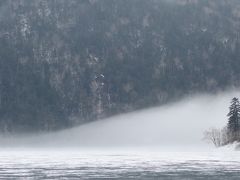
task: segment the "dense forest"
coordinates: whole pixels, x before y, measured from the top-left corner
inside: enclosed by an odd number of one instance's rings
[[[65,128],[111,116],[116,114],[158,105],[164,104],[194,93],[205,92],[211,93],[233,87],[239,87],[240,81],[240,4],[239,0],[108,0],[0,0],[0,132],[14,132],[49,131]]]

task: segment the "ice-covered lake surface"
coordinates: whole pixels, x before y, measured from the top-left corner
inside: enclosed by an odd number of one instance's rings
[[[239,179],[240,175],[240,152],[237,151],[221,150],[204,151],[200,152],[188,152],[184,151],[178,152],[150,151],[151,150],[141,151],[105,151],[71,150],[50,150],[44,149],[40,150],[28,149],[2,149],[0,152],[0,179],[165,179],[185,179],[209,179],[224,180]]]

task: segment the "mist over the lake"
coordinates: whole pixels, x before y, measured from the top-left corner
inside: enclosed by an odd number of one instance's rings
[[[68,179],[72,180],[87,179],[133,179],[184,180],[189,179],[234,180],[239,179],[240,165],[240,36],[240,0],[14,0],[0,0],[0,179],[8,180],[17,179]]]
[[[1,147],[40,148],[38,147],[47,148],[108,148],[113,147],[117,148],[136,147],[144,147],[148,148],[155,147],[163,148],[176,146],[188,148],[189,147],[212,146],[203,141],[203,135],[204,131],[212,127],[222,128],[226,125],[227,119],[226,115],[228,111],[228,106],[231,98],[238,95],[239,91],[229,91],[231,92],[220,93],[216,95],[200,95],[186,98],[176,103],[169,104],[165,106],[152,108],[144,110],[117,116],[69,129],[53,133],[14,136],[6,136],[0,138]]]

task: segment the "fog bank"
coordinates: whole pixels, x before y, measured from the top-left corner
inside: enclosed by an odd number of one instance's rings
[[[177,103],[171,104],[164,106],[131,113],[118,116],[66,130],[59,132],[40,135],[36,135],[29,137],[1,137],[0,140],[1,147],[63,147],[61,148],[81,147],[86,148],[107,147],[164,147],[181,146],[185,147],[190,146],[203,146],[208,145],[202,140],[204,131],[212,127],[216,127],[220,128],[226,125],[228,108],[231,98],[240,94],[236,91],[232,92],[222,93],[214,96],[206,95],[201,95],[190,98],[187,98]]]

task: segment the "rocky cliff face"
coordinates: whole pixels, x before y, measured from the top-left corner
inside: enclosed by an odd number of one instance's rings
[[[240,41],[239,37],[240,27],[240,2],[236,0],[178,0],[172,1],[160,0],[23,0],[1,0],[0,5],[0,128],[2,132],[9,131],[15,132],[22,131],[54,130],[98,119],[119,113],[165,103],[196,92],[213,92],[230,87],[238,87],[240,83]]]

